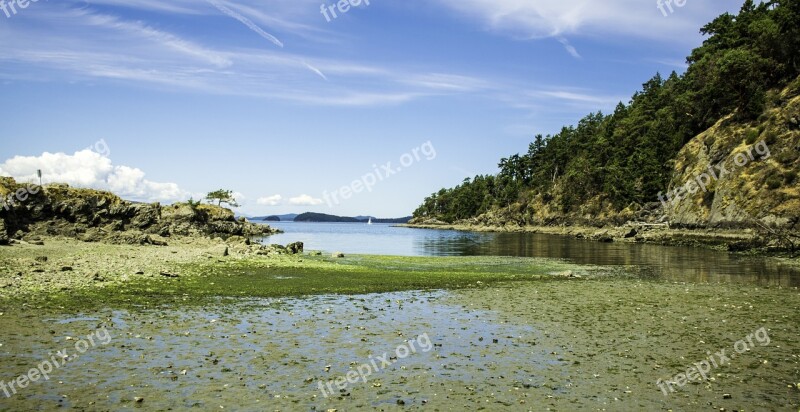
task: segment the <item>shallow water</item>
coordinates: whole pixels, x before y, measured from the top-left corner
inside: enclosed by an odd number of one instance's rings
[[[800,286],[800,265],[790,265],[776,259],[746,256],[699,248],[623,243],[603,243],[564,236],[524,233],[485,233],[403,228],[386,225],[306,223],[281,222],[272,225],[287,232],[267,238],[263,242],[285,244],[297,241],[305,242],[306,250],[339,251],[351,254],[370,254],[416,256],[509,256],[563,259],[578,264],[625,266],[635,266],[646,275],[668,280],[700,282],[731,282],[767,285]]]
[[[734,284],[711,285],[673,284],[664,281],[590,280],[523,282],[501,287],[461,290],[277,299],[246,299],[197,307],[163,307],[159,309],[108,309],[94,313],[60,314],[52,309],[16,310],[1,315],[0,380],[7,382],[64,349],[73,354],[74,341],[104,327],[109,333],[110,343],[88,348],[85,354],[50,373],[50,380],[36,382],[7,399],[0,391],[0,410],[184,410],[304,411],[337,409],[402,410],[694,410],[703,409],[796,411],[800,405],[799,371],[800,295],[796,289],[763,288]],[[767,327],[772,340],[713,372],[713,380],[689,385],[665,397],[655,382],[674,375],[712,351],[728,348],[758,327]],[[370,375],[357,376],[341,390],[328,382],[366,366]]]
[[[338,401],[340,395],[362,406],[396,405],[399,400],[410,406],[423,404],[419,393],[421,382],[433,379],[448,385],[496,379],[496,370],[502,370],[505,379],[536,385],[543,369],[562,363],[551,354],[553,348],[532,345],[542,334],[530,326],[498,322],[491,312],[446,303],[447,292],[407,292],[356,296],[322,296],[299,299],[269,299],[241,300],[238,304],[206,308],[135,312],[112,310],[92,315],[101,320],[85,316],[51,317],[43,322],[25,313],[14,323],[7,315],[2,319],[4,334],[0,369],[6,382],[30,369],[59,349],[74,353],[65,337],[82,337],[103,326],[111,333],[111,343],[90,348],[85,355],[55,371],[49,381],[36,383],[6,400],[0,391],[0,410],[46,410],[57,406],[72,408],[124,409],[138,405],[133,399],[141,397],[148,410],[197,407],[203,409],[259,410],[258,404],[293,406],[301,410]],[[373,366],[366,380],[349,384],[343,393],[337,389],[329,401],[320,387],[362,364]],[[382,365],[380,359],[390,359],[392,366]]]
[[[419,291],[349,296],[328,295],[285,299],[239,299],[182,306],[110,307],[100,311],[72,313],[56,308],[0,307],[0,411],[54,410],[242,410],[246,411],[377,410],[760,410],[797,411],[800,406],[800,301],[796,272],[780,261],[686,248],[598,243],[547,235],[483,234],[430,231],[428,241],[416,243],[432,254],[449,254],[438,247],[465,254],[552,256],[571,262],[568,267],[578,274],[587,272],[579,263],[591,263],[593,273],[607,271],[608,276],[522,282],[452,291]],[[717,369],[708,381],[692,383],[665,397],[655,382],[674,376],[711,352],[725,349],[762,326],[770,332],[771,344],[750,351],[723,368]],[[35,382],[6,397],[1,386],[65,351],[74,356],[77,341],[102,329],[109,331],[110,343],[95,345],[51,372],[49,380]],[[367,241],[375,234],[357,235],[337,233],[355,248],[358,238],[375,247],[382,243]],[[340,390],[334,380],[369,368],[369,376],[358,376]],[[314,238],[306,249],[323,249]],[[398,348],[416,348],[403,358]],[[268,240],[286,244],[290,237]]]

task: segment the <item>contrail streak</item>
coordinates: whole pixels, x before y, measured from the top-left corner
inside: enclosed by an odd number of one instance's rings
[[[309,69],[320,76],[322,78],[327,81],[328,79],[320,70],[315,67],[312,66],[308,63],[304,61],[302,63]]]
[[[239,21],[256,33],[280,47],[284,47],[283,43],[279,39],[263,30],[250,20],[215,0],[206,0],[211,4],[225,14]]]

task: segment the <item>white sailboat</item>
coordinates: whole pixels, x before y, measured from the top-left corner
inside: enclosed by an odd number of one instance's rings
[[[370,225],[372,225],[372,221],[371,217],[370,217],[367,224]]]

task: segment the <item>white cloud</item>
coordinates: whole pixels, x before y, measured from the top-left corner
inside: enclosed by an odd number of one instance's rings
[[[330,106],[365,106],[401,104],[430,96],[484,92],[491,83],[464,74],[432,72],[416,67],[384,67],[370,60],[363,62],[300,52],[298,46],[287,50],[260,46],[248,47],[228,43],[229,37],[217,39],[198,38],[180,27],[161,23],[156,20],[132,20],[97,5],[133,8],[156,14],[184,13],[213,24],[230,24],[229,18],[206,2],[176,0],[171,8],[161,8],[157,2],[124,2],[120,0],[104,0],[79,9],[50,2],[38,12],[24,15],[28,25],[0,26],[0,34],[17,41],[0,43],[0,80],[25,81],[58,81],[93,84],[98,81],[124,82],[151,88],[172,90],[181,89],[216,95],[230,95],[282,100],[300,104]],[[279,9],[277,15],[300,19],[310,10],[319,18],[318,5],[306,0],[302,8],[295,1],[262,3],[251,0],[252,7],[245,2],[223,3],[226,7],[261,23],[277,26],[280,20],[269,16],[268,9]],[[308,30],[301,27],[285,28],[295,34]]]
[[[282,199],[283,199],[281,195],[277,194],[277,195],[268,196],[257,199],[257,203],[258,205],[267,206],[277,206],[281,204]]]
[[[558,99],[584,103],[589,103],[606,104],[619,102],[622,99],[604,96],[597,96],[567,91],[543,91],[539,93],[545,96]]]
[[[699,27],[720,13],[720,6],[711,2],[693,1],[680,8],[675,7],[675,12],[666,17],[658,9],[655,1],[627,0],[603,1],[576,0],[437,0],[447,7],[466,17],[483,25],[487,30],[526,39],[543,38],[557,38],[569,35],[597,35],[608,34],[629,35],[661,41],[683,41],[695,43],[698,35],[690,36],[685,34],[698,32]]]
[[[189,193],[180,189],[177,184],[156,182],[145,179],[145,172],[137,168],[113,165],[110,159],[90,150],[83,150],[70,155],[63,153],[44,153],[40,156],[17,156],[0,163],[0,175],[9,176],[23,182],[38,182],[37,170],[41,170],[43,183],[66,183],[75,187],[91,188],[110,191],[126,199],[137,201],[154,202],[158,201],[167,202],[183,200],[189,197]]]
[[[467,76],[439,73],[429,73],[431,74],[414,75],[402,81],[408,84],[439,91],[470,92],[489,88],[495,86],[481,79]]]
[[[296,206],[316,206],[320,205],[324,203],[322,199],[317,199],[305,194],[296,197],[288,199],[290,204]]]
[[[564,46],[564,47],[567,52],[573,57],[579,59],[581,58],[581,56],[575,47],[571,45],[567,39],[562,37],[557,40]]]

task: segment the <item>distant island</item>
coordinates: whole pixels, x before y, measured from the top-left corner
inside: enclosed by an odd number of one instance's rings
[[[253,221],[266,221],[270,222],[287,221],[293,221],[299,214],[287,214],[283,215],[260,216],[249,217],[247,218]]]
[[[331,215],[319,213],[308,212],[299,215],[294,218],[295,222],[333,223],[368,223],[370,220],[374,223],[381,223],[404,224],[410,222],[411,216],[399,218],[384,219],[367,216],[347,217]]]
[[[318,213],[307,212],[299,215],[293,220],[296,222],[311,222],[334,223],[358,223],[363,222],[353,217],[347,217],[331,215],[326,214]]]

